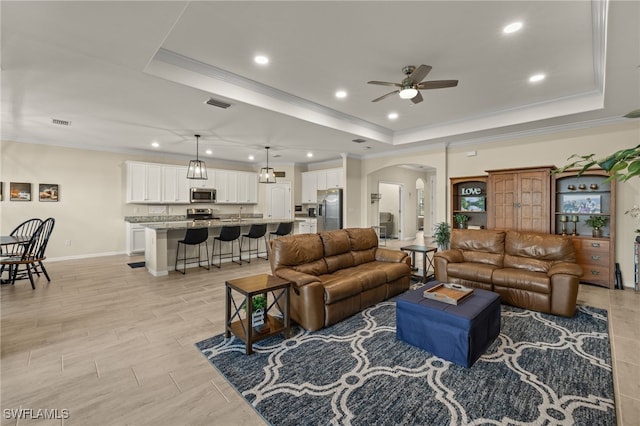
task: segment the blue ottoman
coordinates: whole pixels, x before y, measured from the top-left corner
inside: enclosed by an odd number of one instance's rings
[[[501,318],[499,297],[496,293],[474,288],[474,293],[465,299],[458,305],[451,305],[423,297],[423,292],[439,282],[433,282],[428,285],[415,290],[410,290],[399,296],[396,301],[396,331],[398,339],[425,350],[439,357],[465,367],[471,367],[499,335]]]

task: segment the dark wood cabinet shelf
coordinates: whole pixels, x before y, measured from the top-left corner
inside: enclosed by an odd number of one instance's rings
[[[465,214],[470,218],[466,225],[471,226],[477,226],[482,228],[486,228],[487,222],[487,176],[471,176],[469,177],[460,177],[450,178],[450,207],[451,209],[450,222],[453,227],[457,226],[453,217],[456,214]]]
[[[577,262],[583,270],[581,281],[610,288],[614,288],[615,264],[615,181],[604,182],[609,176],[605,170],[588,170],[582,176],[578,176],[578,170],[553,174],[553,186],[555,193],[551,200],[553,216],[551,223],[551,233],[562,234],[563,224],[560,219],[565,216],[569,219],[565,224],[566,233],[572,240],[576,249]],[[567,204],[567,197],[572,200],[586,200],[590,195],[597,198],[593,212],[565,211]],[[601,237],[593,237],[592,229],[584,223],[591,216],[605,217],[609,219],[603,228]],[[597,185],[598,190],[568,190],[570,185],[576,188],[581,184],[586,186]],[[578,220],[575,224],[569,220],[572,216],[577,216]]]

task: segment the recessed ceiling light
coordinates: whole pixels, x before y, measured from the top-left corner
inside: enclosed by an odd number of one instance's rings
[[[205,152],[206,154],[210,155],[214,152],[210,149],[207,149]]]
[[[249,155],[248,158],[251,162],[252,161],[256,158],[252,155]]]
[[[513,22],[503,28],[503,33],[508,34],[513,33],[519,31],[522,27],[523,26],[522,22]]]
[[[338,98],[346,98],[347,94],[347,92],[343,90],[338,90],[337,92],[336,90],[335,96]]]
[[[542,73],[538,73],[540,74],[536,74],[532,75],[529,79],[529,82],[533,83],[538,82],[544,80],[546,76]]]
[[[269,58],[263,55],[257,55],[254,57],[254,61],[258,64],[263,65],[265,65],[269,63]]]
[[[398,113],[394,112],[392,112],[388,114],[388,119],[393,120],[397,119],[398,117]]]
[[[308,152],[307,155],[308,158],[312,158],[313,157],[313,153],[312,152]]]
[[[151,145],[152,147],[157,148],[161,145],[157,142],[152,142]]]

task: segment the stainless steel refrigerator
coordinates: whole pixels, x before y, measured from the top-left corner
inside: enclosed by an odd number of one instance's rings
[[[343,229],[343,223],[342,219],[343,215],[343,190],[336,188],[337,189],[319,190],[317,194],[318,205],[317,210],[317,232],[320,232],[339,229]]]

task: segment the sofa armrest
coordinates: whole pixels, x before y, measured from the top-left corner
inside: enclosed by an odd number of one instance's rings
[[[296,322],[307,330],[312,331],[319,330],[325,326],[325,289],[320,280],[316,276],[296,271],[290,268],[280,268],[274,273],[279,277],[291,282],[292,286],[290,292],[290,313],[292,320]]]
[[[445,259],[447,263],[458,263],[465,262],[461,251],[456,249],[450,249],[443,251],[439,251],[434,254],[434,259],[436,257]]]
[[[300,287],[308,284],[314,282],[320,282],[317,276],[297,271],[290,268],[281,268],[276,271],[275,275],[292,283],[294,287]]]
[[[572,275],[577,277],[581,277],[583,273],[582,268],[578,265],[574,263],[566,262],[561,262],[553,265],[547,272],[547,276],[550,277],[557,274],[563,274]]]
[[[406,259],[409,257],[407,253],[403,251],[381,248],[377,248],[375,255],[375,260],[383,262],[390,262],[399,263],[406,262]]]

